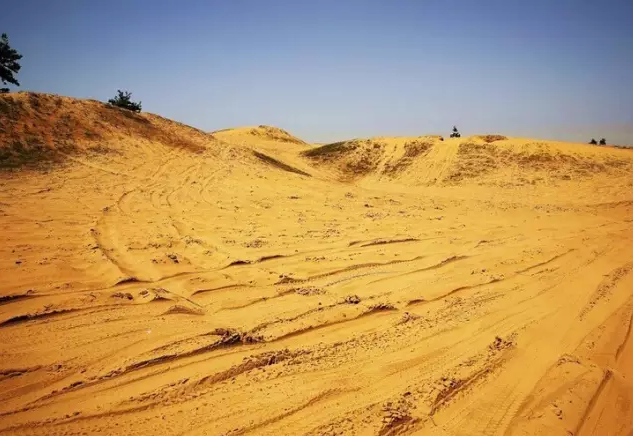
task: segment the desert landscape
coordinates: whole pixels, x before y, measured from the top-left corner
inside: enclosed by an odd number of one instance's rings
[[[436,136],[362,138],[322,145],[309,144],[278,127],[256,126],[204,132],[153,114],[132,112],[92,100],[24,92],[0,95],[0,330],[0,434],[5,435],[452,435],[632,435],[633,426],[633,149],[484,134],[453,138]]]

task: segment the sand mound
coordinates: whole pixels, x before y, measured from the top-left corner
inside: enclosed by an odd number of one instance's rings
[[[277,141],[294,143],[299,144],[305,144],[304,141],[292,135],[286,131],[280,128],[270,126],[260,125],[260,126],[250,129],[249,134],[260,138],[269,139]]]
[[[378,138],[337,142],[304,151],[300,153],[315,166],[332,170],[340,181],[369,181],[392,182],[412,185],[451,185],[469,183],[513,186],[525,184],[556,183],[567,180],[580,180],[604,175],[622,178],[633,166],[633,150],[628,149],[604,148],[593,147],[582,144],[527,140],[496,135],[481,135],[468,138],[454,138],[443,140],[438,137],[400,138]]]
[[[471,179],[481,183],[508,183],[513,184],[551,182],[570,180],[580,180],[603,175],[616,177],[623,176],[633,167],[633,153],[627,150],[601,149],[581,144],[570,144],[542,141],[521,140],[489,135],[489,136],[469,138],[459,144],[457,157],[449,175],[444,179],[449,184]]]
[[[173,147],[196,153],[204,152],[213,139],[211,135],[185,125],[155,115],[144,113],[139,114],[93,100],[82,100],[48,94],[22,92],[11,94],[0,94],[0,167],[16,167],[20,165],[63,160],[65,154],[81,152],[100,153],[118,152],[114,142],[129,139],[139,139],[161,143],[169,147]]]
[[[386,176],[393,177],[403,172],[414,163],[416,159],[421,159],[437,144],[441,143],[441,138],[436,136],[413,138],[384,138],[358,139],[328,144],[302,152],[303,156],[318,166],[327,167],[336,171],[340,180],[350,181],[370,176]]]
[[[340,142],[329,144],[303,152],[303,155],[318,164],[326,164],[338,170],[343,178],[348,179],[353,179],[370,173],[375,171],[384,153],[385,144],[377,140],[367,139],[369,140],[355,140]]]
[[[242,136],[248,141],[255,141],[259,142],[264,141],[270,141],[297,144],[306,144],[304,141],[294,136],[288,132],[280,128],[271,126],[262,125],[254,127],[243,127],[224,129],[214,131],[213,134],[221,138],[233,139]]]

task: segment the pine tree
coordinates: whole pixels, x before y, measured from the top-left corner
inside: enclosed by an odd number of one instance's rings
[[[135,112],[140,112],[142,107],[140,102],[135,102],[131,101],[132,94],[126,91],[118,90],[117,95],[113,98],[108,100],[109,104]]]
[[[6,33],[3,33],[0,38],[0,79],[5,86],[8,83],[17,86],[21,86],[14,75],[18,73],[21,67],[18,61],[22,58],[22,55],[20,54],[14,49],[10,47],[8,37]],[[0,88],[0,93],[4,93],[9,92],[9,88]]]

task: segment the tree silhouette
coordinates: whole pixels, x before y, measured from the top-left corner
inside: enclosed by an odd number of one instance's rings
[[[21,67],[21,65],[17,62],[23,57],[16,50],[10,47],[8,37],[6,33],[3,33],[0,38],[0,79],[5,86],[7,83],[19,86],[21,86],[14,75],[18,73]],[[0,93],[4,93],[9,92],[9,88],[0,88]]]
[[[604,138],[602,138],[599,142],[600,145],[606,145],[606,139]]]
[[[593,137],[589,143],[593,145],[597,145],[598,144],[596,140],[595,140]]]
[[[461,136],[461,135],[458,130],[456,126],[454,126],[452,130],[452,132],[450,136],[452,138],[460,138]]]
[[[131,101],[132,94],[126,91],[118,90],[117,95],[113,98],[108,100],[109,104],[135,112],[140,112],[142,107],[140,102],[135,102]]]

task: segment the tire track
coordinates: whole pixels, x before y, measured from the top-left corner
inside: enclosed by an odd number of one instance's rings
[[[626,278],[633,268],[633,261],[626,264],[611,271],[601,283],[590,297],[587,303],[578,316],[582,321],[596,305],[602,300],[609,297],[613,289],[617,286],[619,282]]]
[[[603,377],[594,394],[591,398],[588,405],[580,419],[578,424],[575,429],[573,433],[575,435],[581,435],[582,430],[585,425],[587,420],[593,411],[602,393],[611,380],[613,375],[612,371],[610,369],[606,369]]]

